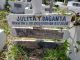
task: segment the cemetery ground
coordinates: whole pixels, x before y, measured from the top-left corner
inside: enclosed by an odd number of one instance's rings
[[[27,38],[23,37],[25,38],[17,37],[15,37],[10,34],[10,29],[7,22],[6,17],[9,13],[10,12],[8,12],[4,10],[5,11],[0,11],[0,28],[4,29],[5,32],[7,36],[6,47],[5,45],[4,49],[0,54],[0,60],[70,60],[70,59],[66,54],[66,52],[69,50],[67,48],[69,47],[69,43],[66,41],[63,43],[59,44],[55,44],[55,46],[50,48],[51,45],[49,46],[46,46],[45,41],[44,43],[40,41],[38,43],[39,47],[37,48],[26,48],[26,46],[22,47],[24,46],[20,44],[14,44],[12,40],[18,39],[17,40],[23,39],[21,40],[27,39],[27,40],[31,39],[35,40],[35,38],[31,38],[31,36]],[[60,40],[58,39],[51,39],[49,40],[56,41],[60,42]],[[50,47],[48,48],[46,47]]]
[[[68,49],[70,46],[70,45],[67,40],[63,40],[61,39],[63,34],[57,31],[54,31],[54,32],[51,30],[47,31],[49,30],[44,31],[46,30],[39,29],[35,29],[31,30],[32,29],[23,30],[25,29],[19,30],[21,29],[16,29],[17,32],[18,30],[18,37],[16,37],[12,36],[11,32],[9,31],[11,31],[9,26],[8,25],[6,17],[9,13],[10,12],[8,12],[4,10],[5,11],[0,11],[0,28],[4,29],[5,34],[6,32],[7,39],[6,44],[3,50],[0,54],[0,60],[70,60],[69,56],[67,55],[73,53]],[[74,22],[78,24],[74,24],[75,26],[79,26],[80,25],[79,22],[76,22],[80,19],[78,19]],[[76,51],[78,52],[79,50],[76,46]],[[77,42],[80,46],[80,42],[78,41]],[[49,41],[48,42],[48,43],[44,41],[43,40]],[[58,34],[56,36],[56,33],[60,33]],[[25,36],[26,37],[21,37],[21,36]],[[62,28],[60,28],[61,30],[62,32]],[[29,32],[28,33],[28,34],[25,33]],[[20,41],[21,39],[21,43]],[[32,41],[33,39],[33,43]],[[74,21],[74,18],[73,19]],[[35,41],[36,40],[38,41]],[[18,43],[15,43],[16,42]]]

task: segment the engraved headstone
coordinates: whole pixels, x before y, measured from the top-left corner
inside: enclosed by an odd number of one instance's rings
[[[70,15],[62,15],[55,13],[57,14],[53,13],[42,14],[42,0],[32,0],[32,4],[33,12],[32,14],[11,14],[8,16],[8,20],[9,26],[10,26],[12,30],[12,34],[15,36],[22,37],[27,37],[39,39],[46,39],[44,38],[49,39],[57,39],[55,38],[60,39],[62,39],[64,36],[63,37],[64,33],[65,32],[61,32],[58,30],[51,29],[50,31],[49,27],[68,27],[70,25],[71,17]],[[48,47],[54,48],[59,45],[55,43],[52,43],[42,42],[43,45],[41,45],[45,48],[50,48]],[[36,43],[33,43],[32,41],[28,43],[31,44],[29,46],[34,47]],[[26,43],[28,47],[28,45],[25,41],[22,41],[22,42],[18,42],[22,44],[23,43],[23,44]],[[34,27],[43,27],[41,28],[33,28]],[[31,28],[33,29],[29,29],[28,27],[33,27]],[[46,27],[49,29],[44,29]]]
[[[36,14],[38,15],[34,14],[36,15],[32,14],[27,15],[29,14],[10,14],[8,17],[8,22],[10,26],[12,29],[12,31],[14,27],[15,31],[15,33],[13,30],[12,34],[16,36],[25,37],[41,38],[49,38],[54,39],[52,38],[62,39],[63,38],[63,34],[65,33],[61,32],[57,32],[59,31],[52,29],[54,30],[49,30],[49,26],[50,27],[68,27],[70,23],[71,19],[70,21],[71,17],[70,16],[66,16],[54,14]],[[43,28],[36,28],[38,29],[34,28],[33,27],[42,27]],[[28,29],[28,27],[31,27],[33,28],[32,29]],[[44,29],[46,26],[48,29]]]

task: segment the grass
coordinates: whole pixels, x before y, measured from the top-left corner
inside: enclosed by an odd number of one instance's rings
[[[40,51],[37,52],[36,50],[38,49],[34,49],[32,50],[28,48],[26,48],[18,44],[14,45],[14,44],[9,45],[8,50],[6,53],[6,60],[29,60],[29,57],[33,57],[32,58],[37,55],[37,57],[36,58],[39,56],[40,57],[41,55],[41,59],[44,60],[69,60],[71,59],[67,56],[66,52],[67,54],[68,49],[67,49],[69,46],[68,41],[67,43],[67,39],[63,44],[62,46],[58,47],[55,48],[57,49],[44,49],[43,47],[42,51],[43,49],[43,53],[40,53]],[[36,55],[34,55],[35,53]],[[38,55],[38,54],[39,54],[39,55]]]
[[[62,46],[58,47],[55,49],[47,49],[44,51],[44,55],[43,60],[70,60],[70,59],[67,55],[68,48],[67,50],[68,46],[68,42],[66,41],[65,41]]]
[[[24,49],[21,45],[17,44],[16,45],[12,44],[13,45],[9,46],[8,51],[6,53],[6,60],[28,60],[28,58],[27,54],[24,50]]]
[[[20,44],[14,44],[11,42],[12,43],[8,43],[8,49],[4,52],[2,52],[1,56],[3,57],[0,57],[4,60],[29,60],[31,56],[31,58],[33,58],[38,59],[36,58],[43,60],[69,60],[68,55],[67,57],[66,53],[68,50],[67,51],[68,46],[68,42],[66,41],[65,41],[62,46],[58,47],[55,49],[45,49],[47,48],[43,49],[45,48],[37,49],[33,49],[25,47]]]

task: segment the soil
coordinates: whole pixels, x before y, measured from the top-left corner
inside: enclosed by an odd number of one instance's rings
[[[41,49],[36,49],[30,53],[29,60],[42,60],[43,50]]]

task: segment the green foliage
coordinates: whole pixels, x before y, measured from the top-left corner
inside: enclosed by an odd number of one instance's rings
[[[64,2],[64,0],[56,0],[59,1]]]
[[[80,41],[77,41],[77,44],[80,45]]]
[[[74,13],[72,17],[71,22],[73,22],[73,25],[76,26],[80,26],[80,14],[78,13],[72,12]]]
[[[21,45],[15,44],[17,45],[11,45],[13,46],[9,47],[8,52],[6,54],[6,60],[28,60],[28,58],[27,53],[26,53]]]
[[[5,9],[5,10],[9,11],[11,10],[9,10],[10,6],[8,2],[8,0],[6,0]]]
[[[4,10],[2,11],[0,11],[0,28],[4,29],[4,30],[8,35],[9,33],[9,28],[6,18],[6,16],[10,13]]]
[[[57,0],[61,2],[67,3],[68,0]]]
[[[48,4],[48,0],[42,0],[43,2],[43,4],[47,5]]]
[[[3,11],[0,11],[0,20],[6,19],[6,16],[10,13],[5,10],[1,10]]]
[[[67,41],[65,41],[62,46],[58,47],[55,49],[48,49],[45,51],[44,52],[44,56],[43,60],[69,60],[71,59],[67,56],[66,52],[67,53],[69,45]]]
[[[11,33],[9,31],[9,27],[6,20],[2,20],[1,22],[0,20],[0,28],[4,29],[4,32],[7,34]]]
[[[53,12],[55,12],[61,15],[67,15],[71,16],[73,13],[67,10],[67,8],[63,9],[59,8],[58,4],[57,6],[56,4],[53,8]],[[72,14],[67,14],[70,13]]]

